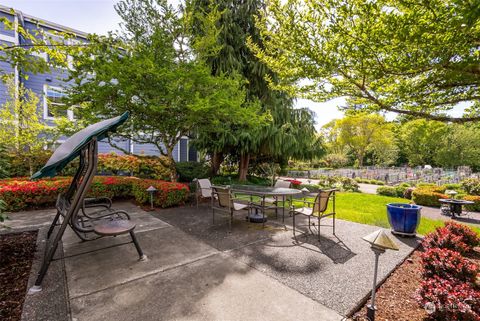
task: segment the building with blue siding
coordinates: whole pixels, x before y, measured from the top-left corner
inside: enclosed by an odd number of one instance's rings
[[[63,95],[62,88],[69,85],[64,80],[67,75],[67,70],[60,68],[51,68],[48,73],[39,73],[35,74],[22,72],[19,68],[13,67],[10,64],[0,61],[0,69],[7,73],[11,73],[14,77],[15,87],[22,83],[25,88],[32,90],[40,99],[38,110],[39,115],[49,126],[54,126],[54,117],[50,109],[64,110],[66,116],[70,119],[74,119],[75,115],[66,105],[64,109],[61,99]],[[43,33],[49,37],[58,39],[58,32],[67,32],[76,36],[68,41],[78,43],[87,42],[87,34],[81,31],[77,30],[25,14],[19,11],[13,11],[9,8],[0,5],[0,16],[9,20],[14,27],[12,31],[0,23],[0,42],[15,45],[28,45],[18,31],[18,26],[22,27],[31,34],[35,34],[35,30],[42,29]],[[153,144],[140,144],[127,140],[115,141],[120,148],[131,153],[141,155],[159,155],[158,149]],[[175,147],[174,152],[174,157],[175,161],[198,161],[198,153],[190,146],[188,137],[183,137]],[[99,142],[99,153],[115,152],[119,154],[124,153],[120,150],[113,147],[107,142]],[[3,105],[9,96],[5,84],[0,81],[0,106]],[[40,59],[49,59],[47,53],[38,54]]]

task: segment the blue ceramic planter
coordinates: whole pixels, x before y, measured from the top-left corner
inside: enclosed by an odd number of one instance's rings
[[[392,232],[405,235],[415,235],[418,226],[420,222],[421,214],[421,206],[410,204],[392,203],[387,205],[387,212],[390,225],[392,228]]]

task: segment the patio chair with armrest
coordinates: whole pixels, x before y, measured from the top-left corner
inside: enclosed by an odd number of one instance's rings
[[[196,179],[196,191],[195,195],[196,199],[196,205],[198,208],[198,206],[200,199],[205,199],[212,198],[212,186],[211,181],[207,178],[203,178],[205,179]]]
[[[333,220],[333,233],[335,236],[335,195],[336,189],[330,189],[328,190],[320,190],[316,196],[314,202],[312,202],[305,200],[301,201],[307,206],[300,208],[295,208],[292,204],[290,212],[293,217],[293,232],[295,237],[296,227],[296,215],[303,215],[308,217],[308,228],[311,233],[311,228],[312,224],[311,219],[312,216],[317,216],[318,223],[317,228],[318,240],[320,241],[320,220],[326,217],[332,216]],[[327,214],[328,204],[331,197],[332,199],[332,211]],[[314,205],[311,207],[309,206]]]
[[[232,226],[233,220],[233,215],[235,211],[250,210],[250,204],[235,202],[239,200],[244,202],[244,199],[238,198],[233,197],[230,187],[221,187],[213,186],[212,189],[213,191],[211,201],[212,212],[212,216],[213,224],[215,224],[215,211],[223,213],[229,217],[229,229],[230,231]]]
[[[262,206],[266,209],[275,209],[275,213],[278,215],[279,202],[283,202],[276,196],[272,197],[265,197],[262,201]],[[291,182],[289,181],[278,179],[275,183],[274,187],[277,188],[291,188]],[[281,205],[284,206],[284,204]]]
[[[125,211],[112,209],[110,200],[105,198],[93,199],[85,199],[86,195],[92,183],[96,170],[98,158],[98,140],[105,138],[109,133],[125,122],[128,117],[128,112],[123,115],[96,123],[78,132],[69,138],[56,150],[43,168],[32,176],[32,180],[48,176],[53,177],[66,166],[69,162],[78,157],[80,158],[79,166],[67,191],[59,194],[56,204],[57,213],[47,233],[44,258],[34,286],[30,289],[30,293],[41,291],[41,285],[60,241],[68,224],[82,241],[91,241],[106,236],[116,236],[129,233],[141,260],[147,260],[134,234],[135,224],[129,220],[129,215]],[[93,211],[87,211],[88,208],[100,208]]]

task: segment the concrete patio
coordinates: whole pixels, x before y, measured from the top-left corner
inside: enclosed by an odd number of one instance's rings
[[[291,230],[291,219],[287,218],[284,225],[271,217],[264,230],[259,223],[249,225],[241,214],[237,216],[230,234],[226,219],[219,217],[212,226],[211,211],[206,203],[198,208],[188,206],[147,212],[128,202],[115,203],[116,207],[128,211],[137,224],[137,236],[148,258],[148,262],[139,262],[135,249],[127,237],[105,238],[90,242],[80,242],[71,230],[67,229],[60,248],[48,274],[42,292],[27,296],[24,311],[23,320],[219,320],[290,320],[294,319],[341,320],[355,310],[358,304],[369,294],[373,269],[373,254],[361,237],[375,231],[377,227],[337,220],[337,236],[332,235],[331,222],[326,220],[321,227],[322,237],[320,242],[313,236],[297,235],[296,240]],[[53,216],[54,210],[13,213],[9,224],[14,231],[35,228],[41,228],[40,239],[47,224]],[[389,251],[381,257],[379,274],[381,280],[408,256],[418,243],[418,239],[395,239],[401,249],[397,252]],[[32,271],[39,270],[37,261]],[[41,239],[38,250],[42,250]]]

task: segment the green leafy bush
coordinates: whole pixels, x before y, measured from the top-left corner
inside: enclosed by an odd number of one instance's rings
[[[269,186],[271,185],[271,180],[267,178],[265,178],[254,176],[248,176],[246,182],[239,182],[238,180],[238,176],[236,175],[224,175],[222,176],[216,176],[211,179],[212,184],[215,185],[235,185],[239,184]]]
[[[0,144],[0,179],[9,177],[10,174],[9,173],[10,168],[9,163],[9,158],[6,152],[6,150],[4,146]]]
[[[396,197],[398,196],[396,187],[391,186],[382,186],[378,188],[377,189],[376,193],[379,195],[387,196]]]
[[[171,171],[169,168],[169,160],[165,157],[138,156],[134,155],[119,155],[114,153],[98,154],[98,159],[97,172],[106,175],[126,175],[154,179],[169,180]],[[30,177],[30,170],[29,166],[22,158],[15,155],[7,155],[8,163],[8,177]],[[32,168],[36,171],[43,167],[51,156],[52,152],[47,150],[37,153],[32,159]],[[73,176],[78,168],[78,160],[75,160],[66,166],[62,171],[61,176]]]
[[[437,185],[433,183],[420,182],[416,184],[416,187],[419,188],[432,188],[437,187]]]
[[[319,181],[319,185],[323,188],[336,188],[340,190],[341,191],[358,192],[359,190],[359,186],[357,182],[353,179],[347,177],[335,176],[320,176],[318,177]]]
[[[2,226],[1,222],[2,224],[7,218],[8,220],[8,216],[4,213],[7,208],[7,206],[5,202],[1,199],[0,200],[0,226]]]
[[[462,181],[461,184],[462,187],[468,194],[473,195],[480,195],[480,179],[472,178]]]
[[[385,182],[380,180],[370,179],[358,178],[358,177],[354,179],[359,183],[369,184],[378,185],[385,185]]]
[[[461,188],[463,188],[461,183],[448,183],[443,185],[446,189],[451,190],[453,190],[458,191],[463,189]]]
[[[184,182],[192,182],[196,178],[200,179],[205,178],[209,176],[210,170],[209,166],[203,162],[178,162],[175,164],[177,172],[179,176],[179,181]]]
[[[319,192],[319,191],[322,187],[320,185],[316,184],[301,184],[299,187],[299,189],[303,189],[304,188],[308,189],[311,193],[315,193]]]

